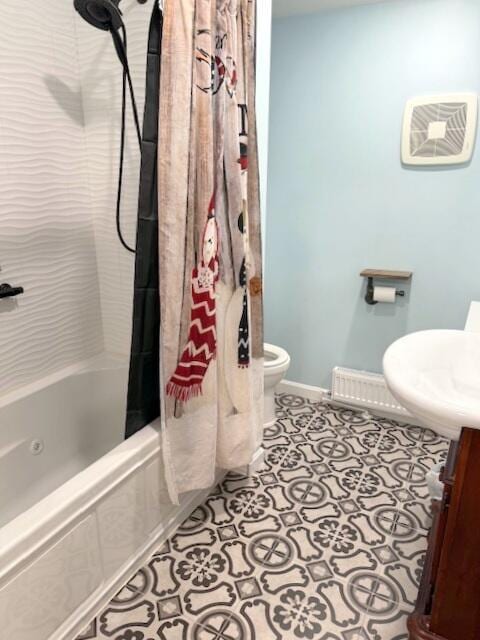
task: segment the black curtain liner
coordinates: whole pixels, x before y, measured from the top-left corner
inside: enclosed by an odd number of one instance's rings
[[[141,153],[141,161],[136,246],[133,310],[133,319],[126,416],[125,438],[129,437],[160,416],[159,345],[160,317],[159,290],[157,168],[161,42],[162,38],[163,15],[155,1],[150,24],[147,60],[145,102]]]

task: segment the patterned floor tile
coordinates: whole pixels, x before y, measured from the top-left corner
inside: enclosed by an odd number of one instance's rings
[[[206,500],[128,583],[77,639],[155,640],[406,640],[406,617],[415,603],[427,543],[426,537],[430,522],[430,502],[424,474],[447,454],[447,442],[431,431],[320,402],[313,402],[287,393],[277,396],[277,423],[265,430],[265,461],[256,475],[249,477],[231,472]]]
[[[408,640],[408,633],[406,624],[406,620],[410,610],[398,605],[390,612],[383,616],[374,616],[368,617],[364,624],[365,636],[366,640]]]
[[[319,583],[310,582],[306,576],[302,586],[287,584],[278,582],[275,586],[265,583],[263,596],[243,604],[235,609],[234,616],[244,623],[245,638],[249,640],[296,640],[300,638],[324,640],[343,640],[347,638],[355,638],[355,633],[361,633],[366,618],[355,602],[349,596],[343,582],[333,579],[325,580]]]

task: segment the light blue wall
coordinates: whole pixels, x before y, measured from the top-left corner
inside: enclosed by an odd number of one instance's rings
[[[288,379],[329,387],[332,366],[339,365],[381,372],[381,358],[386,347],[402,334],[426,328],[463,328],[470,299],[480,299],[480,147],[479,143],[470,166],[429,169],[404,168],[400,162],[400,131],[405,100],[417,95],[462,91],[480,92],[480,2],[456,0],[402,0],[274,21],[273,38],[266,264],[266,340],[285,347],[293,357]],[[365,267],[414,270],[414,277],[408,298],[393,305],[366,306],[360,270]]]

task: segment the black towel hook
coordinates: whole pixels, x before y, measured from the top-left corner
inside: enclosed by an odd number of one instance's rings
[[[13,297],[24,293],[23,287],[12,287],[9,283],[0,284],[0,299],[2,298]]]

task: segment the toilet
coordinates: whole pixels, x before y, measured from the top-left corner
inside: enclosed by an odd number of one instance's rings
[[[264,427],[273,425],[275,421],[275,390],[277,386],[283,379],[290,365],[290,356],[285,350],[277,346],[266,343],[264,345]]]

